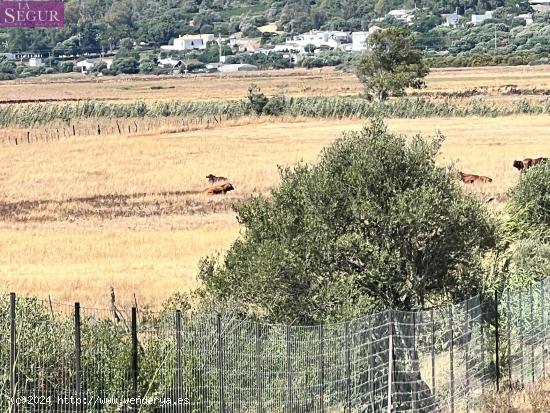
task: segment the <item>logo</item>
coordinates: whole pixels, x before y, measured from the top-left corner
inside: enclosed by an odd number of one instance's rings
[[[61,1],[0,1],[0,28],[55,28],[64,26],[64,3]]]

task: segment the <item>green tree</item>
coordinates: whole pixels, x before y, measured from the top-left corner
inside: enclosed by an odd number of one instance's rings
[[[262,114],[265,106],[266,106],[269,100],[257,85],[253,84],[248,88],[247,98],[252,109],[258,116]]]
[[[369,39],[369,51],[356,63],[356,73],[359,79],[364,84],[365,95],[369,100],[373,99],[381,101],[391,96],[402,96],[406,88],[420,88],[424,86],[424,77],[429,73],[429,69],[423,60],[422,53],[413,48],[414,38],[406,34],[402,29],[394,28],[376,31]]]
[[[478,292],[483,283],[481,260],[483,253],[495,244],[493,220],[479,200],[463,192],[452,171],[436,166],[434,160],[442,141],[441,137],[428,141],[417,135],[409,145],[405,137],[391,134],[380,121],[375,121],[370,127],[346,135],[324,151],[318,164],[311,166],[301,164],[292,169],[282,170],[282,185],[272,192],[272,197],[255,196],[236,208],[238,221],[243,227],[242,233],[221,262],[214,256],[201,261],[200,274],[206,295],[224,302],[242,306],[243,310],[276,322],[308,323],[350,318],[390,306],[405,310],[468,297]]]

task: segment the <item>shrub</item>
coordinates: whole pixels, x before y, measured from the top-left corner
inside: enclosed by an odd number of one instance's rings
[[[381,122],[375,121],[370,127],[344,136],[323,152],[319,163],[282,170],[282,185],[272,192],[272,197],[256,196],[235,208],[243,231],[221,262],[214,256],[201,261],[200,275],[206,294],[223,302],[233,303],[258,316],[277,322],[312,323],[324,320],[347,319],[388,307],[407,310],[426,304],[468,297],[479,292],[482,283],[481,254],[495,243],[494,224],[484,206],[472,196],[466,195],[456,181],[454,173],[436,166],[434,160],[442,141],[441,137],[428,141],[418,136],[408,145],[404,136],[392,135]]]
[[[248,93],[247,97],[248,101],[252,108],[253,112],[260,116],[263,112],[264,108],[268,102],[268,99],[254,83],[248,89]]]

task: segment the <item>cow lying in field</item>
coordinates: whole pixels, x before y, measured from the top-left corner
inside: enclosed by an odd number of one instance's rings
[[[206,177],[211,184],[213,184],[217,182],[220,182],[227,181],[227,178],[222,176],[216,176],[212,174],[210,174],[206,176]]]
[[[459,172],[460,177],[462,181],[463,182],[467,184],[472,184],[478,182],[484,183],[488,183],[492,182],[492,179],[488,177],[484,176],[477,175],[471,174],[465,174],[461,172]]]
[[[227,182],[226,183],[218,185],[214,185],[207,188],[203,190],[203,193],[211,195],[224,194],[224,195],[228,192],[234,190],[234,188],[232,184]]]
[[[534,159],[530,158],[527,158],[521,161],[516,159],[513,163],[513,167],[521,171],[521,170],[525,170],[533,166],[535,166],[547,160],[547,158],[541,157],[539,158]]]

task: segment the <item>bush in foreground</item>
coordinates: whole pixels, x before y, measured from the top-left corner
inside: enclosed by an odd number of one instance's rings
[[[485,208],[474,198],[463,193],[452,172],[436,166],[434,160],[442,141],[441,136],[430,142],[417,135],[409,145],[405,138],[388,132],[382,122],[377,121],[360,132],[347,134],[325,150],[317,165],[301,165],[282,171],[282,185],[272,192],[272,198],[254,197],[236,208],[243,232],[220,263],[215,257],[206,258],[201,264],[200,275],[206,294],[222,301],[242,306],[243,310],[271,320],[295,323],[312,323],[324,320],[347,319],[389,307],[407,310],[433,303],[468,297],[477,293],[483,282],[481,262],[482,253],[494,244],[494,225]]]

